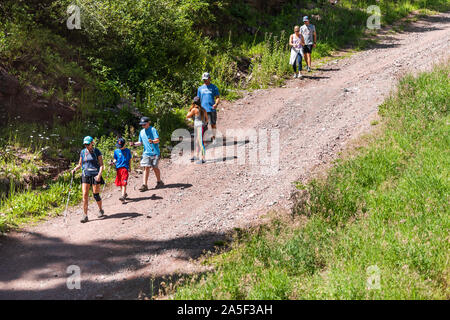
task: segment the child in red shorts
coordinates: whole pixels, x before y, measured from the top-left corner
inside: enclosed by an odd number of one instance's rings
[[[116,145],[117,148],[114,152],[114,159],[112,163],[115,165],[117,171],[116,178],[115,182],[116,186],[121,187],[121,196],[119,199],[123,204],[126,200],[127,196],[126,190],[128,179],[129,174],[128,174],[131,169],[131,160],[132,156],[131,151],[127,148],[125,148],[125,141],[123,138],[119,138]]]

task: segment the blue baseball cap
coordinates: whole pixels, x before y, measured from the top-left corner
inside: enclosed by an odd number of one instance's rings
[[[304,16],[303,18],[303,22],[308,21],[309,21],[308,16]]]
[[[145,124],[150,122],[150,119],[147,117],[142,117],[140,120],[139,126],[140,125],[145,125]]]
[[[125,139],[121,138],[120,137],[117,141],[116,146],[118,148],[122,148],[125,144]]]
[[[91,144],[94,139],[90,136],[86,136],[83,140],[83,144],[86,145],[87,145]]]

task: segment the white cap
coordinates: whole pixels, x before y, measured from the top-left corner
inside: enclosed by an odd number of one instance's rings
[[[210,78],[210,74],[208,72],[204,72],[206,73],[203,73],[202,78],[202,80],[206,80]]]

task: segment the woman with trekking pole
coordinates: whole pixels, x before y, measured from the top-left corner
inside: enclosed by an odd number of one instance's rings
[[[104,211],[102,208],[102,201],[100,195],[100,185],[105,184],[105,182],[102,176],[104,169],[102,154],[99,149],[94,147],[94,138],[87,136],[82,140],[85,147],[81,152],[78,165],[72,170],[72,176],[78,169],[82,168],[82,184],[83,202],[84,216],[81,220],[81,224],[88,222],[88,200],[90,187],[92,186],[93,196],[97,203],[99,210],[98,217],[104,217]]]

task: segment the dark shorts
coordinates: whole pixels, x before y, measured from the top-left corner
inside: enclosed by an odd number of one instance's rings
[[[305,54],[308,53],[312,53],[313,45],[306,45],[304,46],[303,47],[303,51]]]
[[[217,121],[217,111],[210,111],[212,112],[207,112],[208,116],[208,120],[211,124],[215,125]]]
[[[100,185],[106,184],[102,176],[100,182],[98,182],[95,180],[95,176],[83,176],[82,174],[82,183],[84,184],[95,185],[102,184]]]

